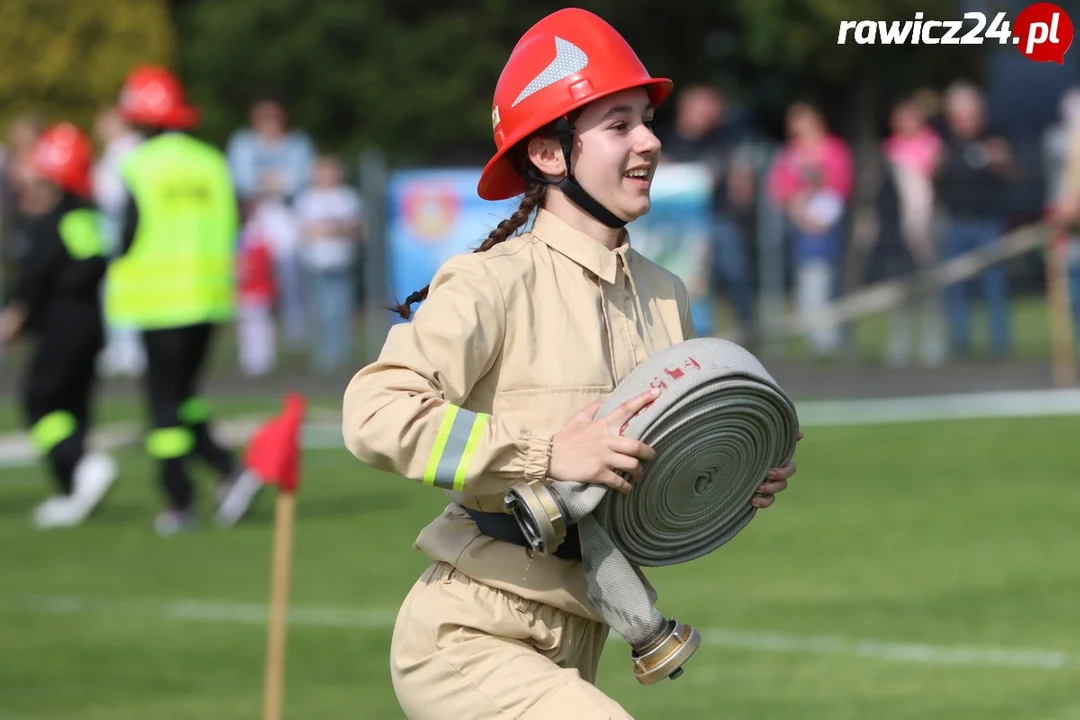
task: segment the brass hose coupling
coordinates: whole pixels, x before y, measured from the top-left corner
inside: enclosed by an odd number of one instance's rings
[[[557,498],[542,480],[514,482],[503,501],[506,509],[512,513],[530,546],[531,550],[542,555],[549,555],[555,552],[567,535],[566,514]]]
[[[684,673],[682,667],[700,646],[701,640],[700,633],[690,625],[685,625],[674,619],[670,619],[662,632],[644,646],[633,650],[631,656],[634,667],[634,676],[642,685],[651,685],[665,678],[676,679]]]

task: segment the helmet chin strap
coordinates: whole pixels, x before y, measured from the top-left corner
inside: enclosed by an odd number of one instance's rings
[[[573,142],[574,127],[569,118],[564,116],[556,122],[556,129],[562,149],[566,166],[566,173],[564,177],[554,184],[573,202],[590,215],[608,227],[615,229],[621,229],[628,223],[612,213],[584,190],[573,176],[571,170],[571,154]]]

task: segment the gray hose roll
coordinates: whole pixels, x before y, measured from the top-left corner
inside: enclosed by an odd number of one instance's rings
[[[770,468],[785,466],[794,455],[799,423],[794,404],[755,357],[741,346],[721,339],[703,338],[683,342],[649,358],[620,383],[596,415],[604,418],[623,403],[655,386],[662,390],[658,398],[626,424],[622,435],[640,440],[656,450],[656,458],[644,467],[644,481],[625,495],[594,483],[554,482],[548,486],[564,512],[566,524],[578,523],[590,602],[634,649],[646,646],[665,631],[667,622],[648,594],[637,568],[680,564],[706,555],[732,539],[756,515],[750,501]]]

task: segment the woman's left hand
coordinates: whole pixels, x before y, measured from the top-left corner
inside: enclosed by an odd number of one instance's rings
[[[775,494],[786,489],[788,485],[788,480],[796,471],[796,465],[792,459],[786,466],[769,470],[766,476],[766,481],[760,485],[752,500],[753,507],[761,509],[770,507],[775,502]],[[797,436],[797,442],[803,438],[803,434],[800,429]]]

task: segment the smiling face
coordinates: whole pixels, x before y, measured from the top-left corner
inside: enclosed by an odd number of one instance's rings
[[[645,89],[635,88],[602,98],[585,107],[574,121],[575,139],[571,159],[572,173],[583,189],[608,210],[623,220],[630,221],[648,212],[651,206],[650,187],[660,156],[661,144],[651,129],[654,111]],[[558,141],[551,138],[541,138],[530,144],[529,157],[541,172],[556,178],[565,174],[565,165]]]
[[[577,133],[576,153],[572,154],[572,170],[580,185],[601,204],[622,219],[630,221],[647,213],[651,207],[650,188],[660,156],[661,143],[651,129],[655,112],[644,89],[632,89],[603,98],[587,106],[575,122]]]

